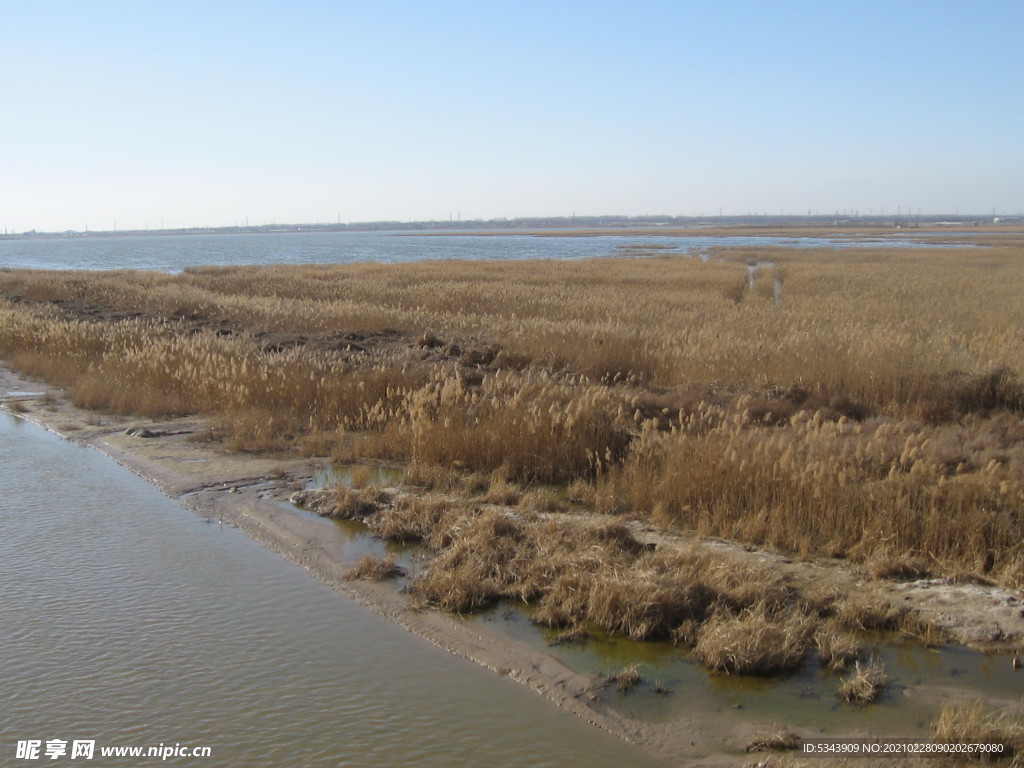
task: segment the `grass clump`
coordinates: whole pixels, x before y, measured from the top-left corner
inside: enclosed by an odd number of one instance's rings
[[[732,674],[768,674],[793,670],[801,665],[814,629],[814,618],[795,609],[780,614],[761,604],[737,615],[720,614],[710,619],[701,630],[694,651],[696,655],[708,668]]]
[[[615,673],[610,674],[606,679],[606,685],[615,685],[616,689],[622,694],[629,693],[641,684],[643,680],[636,665],[631,665]]]
[[[860,661],[856,661],[850,675],[843,679],[838,688],[838,696],[848,703],[865,704],[875,701],[881,694],[888,680],[887,676],[881,663],[877,659],[874,659],[862,666]]]
[[[423,542],[437,552],[451,544],[454,528],[454,521],[472,517],[475,513],[475,507],[467,502],[433,494],[422,496],[403,496],[366,520],[372,532],[384,540],[402,543]]]
[[[906,607],[896,603],[881,590],[874,588],[862,588],[850,592],[837,604],[835,612],[837,622],[845,627],[860,631],[898,631],[911,617],[909,611]]]
[[[380,581],[404,575],[404,569],[397,565],[393,555],[381,556],[368,554],[361,557],[352,568],[345,573],[345,578],[349,580],[359,580]]]
[[[291,502],[327,518],[351,520],[363,520],[377,512],[391,502],[391,496],[380,488],[373,486],[355,488],[339,485],[331,488],[302,490],[292,494]]]
[[[795,731],[783,725],[773,724],[772,726],[755,732],[745,747],[745,751],[749,753],[771,751],[791,751],[799,748],[801,744],[801,739]]]
[[[797,634],[791,617],[798,598],[778,577],[768,579],[759,569],[718,558],[697,549],[658,551],[639,543],[626,524],[613,520],[553,519],[529,512],[407,501],[370,517],[370,526],[393,537],[424,539],[438,553],[425,572],[410,583],[410,590],[440,609],[460,613],[476,611],[503,599],[535,605],[532,622],[565,631],[564,641],[585,624],[637,640],[680,638],[680,626],[702,627],[713,616],[732,615],[755,608],[767,623],[780,622],[789,634]]]
[[[979,762],[992,762],[1009,759],[1014,765],[1018,764],[1024,751],[1024,723],[1019,715],[1003,710],[986,710],[979,699],[971,702],[947,704],[931,726],[934,740],[941,743],[999,746],[1001,751],[980,751],[963,755],[966,759]]]
[[[852,663],[859,661],[864,655],[864,648],[856,636],[844,628],[836,620],[829,620],[822,624],[815,633],[814,638],[821,664],[833,671],[840,671],[845,669]]]

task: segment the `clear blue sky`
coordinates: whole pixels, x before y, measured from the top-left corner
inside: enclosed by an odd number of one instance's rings
[[[882,1],[522,2],[219,2],[63,2],[0,0],[0,226],[13,230],[120,229],[251,223],[514,217],[555,215],[850,212],[1024,212],[1024,1]]]

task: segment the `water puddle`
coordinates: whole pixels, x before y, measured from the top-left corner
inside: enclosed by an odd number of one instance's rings
[[[862,728],[879,735],[916,737],[925,735],[942,702],[953,696],[982,697],[989,700],[1020,701],[1024,675],[1013,674],[1008,656],[982,653],[959,646],[928,647],[879,636],[864,643],[869,654],[884,663],[889,682],[881,698],[871,705],[848,704],[838,698],[837,688],[844,673],[829,672],[810,655],[802,668],[790,674],[767,677],[710,673],[686,649],[659,642],[639,643],[594,629],[586,642],[555,644],[557,632],[531,624],[529,607],[504,605],[470,619],[494,623],[519,640],[547,652],[576,671],[603,677],[635,666],[644,682],[631,691],[622,694],[613,684],[602,690],[599,702],[638,720],[661,723],[684,719],[698,713],[717,713],[724,728],[744,722],[779,723],[824,734],[839,734]]]
[[[367,555],[378,559],[391,558],[404,574],[392,580],[403,590],[410,580],[418,574],[429,557],[428,551],[418,543],[402,543],[385,541],[373,535],[366,524],[359,521],[327,518],[288,501],[279,501],[280,506],[295,514],[330,527],[331,534],[323,544],[331,554],[344,562],[353,564]],[[318,468],[311,479],[306,483],[306,489],[318,489],[339,485],[352,488],[353,472],[359,477],[365,468],[371,471],[370,485],[398,485],[402,478],[403,470],[399,468],[371,465],[349,465],[329,468]]]
[[[45,393],[41,391],[13,390],[9,390],[4,395],[8,397],[41,397],[45,395]]]
[[[373,485],[386,487],[398,485],[402,482],[404,474],[404,468],[383,465],[361,464],[337,464],[330,466],[317,466],[311,478],[306,484],[306,489],[320,489],[338,485],[349,487]]]
[[[881,698],[865,707],[841,701],[836,691],[845,673],[834,673],[820,666],[813,654],[794,673],[765,677],[709,673],[687,649],[662,642],[637,642],[592,628],[585,642],[557,642],[557,632],[532,624],[530,607],[507,603],[466,618],[470,622],[487,622],[509,636],[553,656],[576,671],[602,678],[635,666],[643,683],[625,694],[611,684],[602,690],[596,706],[615,710],[637,720],[665,724],[714,713],[715,729],[722,734],[744,723],[784,723],[795,728],[828,735],[863,730],[882,736],[924,737],[944,700],[959,696],[1011,703],[1023,701],[1024,673],[1013,673],[1008,656],[982,653],[959,646],[926,647],[879,634],[862,640],[869,655],[882,661],[889,681]],[[430,554],[422,545],[386,542],[373,536],[365,523],[329,519],[282,501],[292,511],[331,526],[334,533],[327,545],[338,557],[353,563],[363,556],[392,557],[407,574],[396,581],[402,589],[422,570]],[[319,472],[307,485],[320,488],[337,482],[351,485],[353,466]],[[401,469],[371,466],[377,482],[396,485],[401,479]]]

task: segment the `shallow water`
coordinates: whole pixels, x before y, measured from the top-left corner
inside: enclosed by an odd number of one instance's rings
[[[336,485],[352,487],[357,476],[361,478],[363,485],[387,486],[401,483],[404,475],[404,468],[384,465],[362,464],[334,464],[330,466],[317,466],[310,480],[307,484],[307,488],[324,488]]]
[[[541,237],[521,234],[503,235],[415,235],[392,232],[296,232],[252,234],[145,236],[14,239],[0,239],[0,267],[24,267],[44,269],[148,269],[174,272],[204,265],[332,264],[367,262],[391,263],[437,259],[477,260],[566,259],[611,256],[629,257],[672,254],[705,255],[711,248],[773,247],[808,248],[917,247],[930,248],[959,247],[910,237],[852,239],[848,238],[741,236],[722,237],[694,236],[686,237],[605,235],[568,237]]]
[[[878,735],[898,737],[925,737],[942,701],[951,695],[1017,703],[1024,697],[1024,672],[1013,673],[1008,655],[986,654],[959,646],[927,647],[882,634],[864,638],[867,654],[883,662],[889,681],[880,700],[868,706],[844,703],[837,697],[837,688],[845,673],[831,673],[810,656],[802,668],[790,674],[763,677],[709,673],[684,649],[660,642],[640,643],[594,630],[587,642],[554,644],[557,633],[530,623],[530,608],[506,603],[466,619],[487,623],[523,642],[552,655],[576,671],[602,677],[636,665],[645,683],[626,695],[611,686],[602,693],[602,704],[644,722],[672,722],[712,713],[717,721],[712,730],[724,735],[739,723],[780,723],[826,735],[838,735],[864,729]],[[425,551],[419,546],[384,542],[371,536],[362,522],[320,520],[326,525],[335,525],[340,535],[333,551],[351,560],[365,554],[392,555],[401,566],[412,573],[423,566]],[[667,696],[654,690],[656,683],[671,691]],[[300,512],[316,519],[314,513]]]
[[[213,759],[171,758],[166,764],[280,768],[284,766],[498,766],[653,765],[634,749],[564,713],[512,681],[445,654],[315,581],[305,572],[232,529],[201,520],[101,454],[77,446],[22,421],[0,413],[0,663],[4,683],[0,690],[0,764],[13,765],[18,740],[96,740],[96,746],[209,745]],[[89,764],[66,758],[44,761],[49,765]]]
[[[699,713],[715,713],[720,733],[739,723],[780,723],[829,736],[860,730],[891,737],[924,737],[943,702],[952,696],[1015,703],[1024,696],[1024,674],[1014,673],[1007,655],[986,654],[958,646],[926,647],[887,636],[866,640],[866,651],[883,662],[889,681],[880,700],[864,706],[845,703],[837,697],[837,686],[845,673],[831,673],[809,657],[802,668],[790,674],[765,677],[709,673],[686,651],[666,643],[639,643],[595,631],[589,642],[550,645],[556,633],[531,625],[528,612],[518,607],[503,606],[476,619],[502,625],[512,636],[550,652],[573,670],[605,676],[635,664],[645,683],[633,692],[622,694],[610,686],[602,696],[603,703],[640,720],[666,723]],[[656,682],[670,690],[668,696],[654,692]]]

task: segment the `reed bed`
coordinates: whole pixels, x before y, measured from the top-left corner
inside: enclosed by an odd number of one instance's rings
[[[932,725],[933,738],[937,743],[983,745],[989,748],[966,755],[963,760],[969,763],[1010,761],[1012,765],[1019,765],[1024,751],[1024,724],[1019,713],[1014,713],[1004,710],[990,710],[985,708],[980,700],[970,702],[952,703],[945,706]]]
[[[436,553],[425,571],[410,582],[409,589],[429,604],[450,612],[475,612],[504,600],[533,605],[532,621],[560,631],[557,642],[567,642],[595,627],[636,640],[662,639],[695,644],[695,653],[710,668],[729,672],[764,674],[800,666],[819,618],[808,610],[797,591],[776,575],[766,574],[761,568],[711,554],[701,548],[655,549],[638,542],[625,524],[611,519],[542,514],[456,501],[442,496],[401,496],[366,518],[371,530],[388,540],[425,542]]]
[[[1009,242],[987,248],[718,251],[707,261],[671,256],[559,262],[442,262],[396,265],[199,268],[180,273],[0,271],[0,358],[29,374],[70,390],[75,403],[101,412],[162,417],[188,413],[209,415],[215,428],[208,437],[234,451],[288,451],[345,458],[385,458],[407,462],[431,483],[473,489],[483,483],[503,503],[544,483],[568,490],[527,501],[553,509],[564,503],[606,512],[646,515],[661,524],[805,554],[849,557],[877,577],[910,578],[930,573],[1024,585],[1021,509],[1024,504],[1024,303],[1024,246]]]
[[[302,491],[292,497],[331,518],[352,507],[352,497],[370,501],[371,511],[360,507],[359,515],[377,536],[393,542],[421,541],[433,553],[424,570],[409,582],[408,589],[424,603],[452,613],[478,612],[505,600],[531,606],[531,621],[553,630],[553,644],[577,642],[599,630],[637,640],[664,640],[688,646],[707,668],[729,674],[768,675],[801,667],[816,644],[822,661],[836,672],[856,663],[854,675],[862,688],[845,683],[866,704],[881,689],[860,692],[880,680],[874,667],[860,669],[863,650],[855,635],[867,629],[904,630],[908,613],[876,600],[869,608],[867,596],[816,598],[756,562],[694,544],[656,546],[640,542],[624,522],[601,516],[535,512],[487,503],[485,488],[472,498],[435,493],[395,495],[369,487],[357,491]]]

